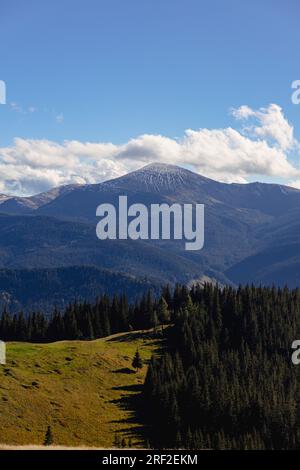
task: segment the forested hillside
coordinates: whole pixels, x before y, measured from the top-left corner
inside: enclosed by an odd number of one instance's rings
[[[96,297],[106,293],[111,296],[125,292],[129,301],[133,301],[150,289],[157,293],[161,290],[159,285],[144,278],[138,278],[132,275],[95,267],[96,266],[78,266],[38,269],[0,269],[0,309],[6,306],[11,314],[22,310],[26,313],[33,311],[42,311],[46,313],[53,311],[54,306],[63,309],[71,302],[93,301]]]
[[[150,290],[139,301],[129,304],[126,294],[115,295],[111,298],[105,293],[93,303],[83,302],[70,303],[62,312],[56,307],[50,316],[42,312],[32,312],[26,316],[21,312],[11,315],[4,309],[0,318],[0,338],[5,341],[53,342],[52,341],[83,339],[87,340],[105,337],[115,333],[151,328],[170,321],[169,311],[166,302],[163,297],[155,300]]]
[[[170,447],[233,449],[295,449],[300,447],[300,369],[291,363],[291,344],[300,334],[300,294],[298,290],[247,287],[236,290],[229,288],[221,289],[207,285],[204,289],[194,288],[190,293],[184,288],[177,290],[171,304],[175,326],[168,332],[168,350],[161,359],[153,358],[149,367],[144,389],[144,406],[147,422],[152,424],[151,442],[153,446]]]
[[[292,342],[299,337],[300,327],[300,290],[247,286],[236,289],[229,287],[222,288],[207,284],[203,286],[194,286],[190,291],[187,287],[177,285],[173,292],[164,287],[161,297],[155,298],[149,291],[138,303],[129,303],[125,294],[111,298],[106,295],[99,297],[95,303],[71,303],[62,313],[56,308],[50,317],[41,313],[31,313],[27,318],[21,313],[10,317],[5,310],[0,319],[0,338],[7,341],[50,342],[60,340],[92,339],[104,337],[114,333],[151,328],[158,329],[160,337],[165,334],[165,347],[159,356],[153,357],[149,365],[137,415],[147,431],[147,438],[153,447],[169,447],[229,449],[295,449],[300,447],[300,369],[291,363]],[[170,324],[170,328],[160,329],[160,324]]]

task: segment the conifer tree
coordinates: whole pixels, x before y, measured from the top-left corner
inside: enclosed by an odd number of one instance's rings
[[[121,439],[118,433],[116,432],[114,435],[114,440],[113,444],[115,448],[120,448],[121,446]]]
[[[170,313],[168,307],[168,305],[164,297],[161,297],[159,301],[158,307],[157,310],[158,318],[160,322],[166,324],[170,322]]]
[[[49,425],[46,432],[45,436],[44,443],[45,446],[49,446],[53,444],[53,436],[51,426]]]
[[[133,359],[132,363],[132,367],[137,370],[136,371],[136,372],[143,367],[143,363],[142,359],[138,350],[137,350]]]

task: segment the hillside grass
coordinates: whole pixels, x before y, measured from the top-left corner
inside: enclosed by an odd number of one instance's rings
[[[159,354],[163,343],[161,335],[152,331],[124,333],[93,341],[65,341],[47,344],[7,343],[7,364],[0,367],[0,443],[12,445],[43,445],[47,425],[51,425],[55,445],[68,446],[83,446],[109,448],[113,446],[115,433],[127,439],[131,438],[133,447],[144,446],[142,427],[136,416],[134,402],[138,396],[147,370],[147,363],[153,353]],[[131,361],[138,348],[144,361],[144,367],[137,374],[132,370]]]

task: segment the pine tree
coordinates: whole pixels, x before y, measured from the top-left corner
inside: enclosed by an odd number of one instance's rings
[[[114,441],[113,443],[114,447],[119,448],[120,448],[121,444],[121,439],[118,433],[116,432],[114,435]]]
[[[136,371],[136,372],[143,367],[143,363],[142,359],[138,350],[137,350],[133,359],[132,363],[132,367],[137,370]]]
[[[53,436],[51,426],[49,425],[46,432],[45,436],[44,443],[45,446],[49,446],[53,444]]]
[[[156,311],[154,310],[151,315],[151,327],[155,329],[154,330],[155,332],[159,323]]]
[[[122,448],[125,448],[126,446],[126,439],[124,438],[122,438],[121,445]]]
[[[159,320],[163,323],[166,324],[170,322],[170,313],[168,307],[168,305],[164,297],[161,297],[159,302],[157,311]]]

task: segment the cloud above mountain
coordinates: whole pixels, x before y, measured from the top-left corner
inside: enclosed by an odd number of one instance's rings
[[[227,182],[246,182],[249,177],[257,176],[261,177],[265,176],[296,181],[300,180],[300,171],[289,160],[290,153],[299,154],[300,145],[294,136],[294,128],[285,117],[282,109],[275,103],[267,107],[255,110],[245,105],[230,111],[237,124],[236,128],[210,129],[202,128],[197,130],[187,129],[181,139],[174,139],[160,135],[145,134],[132,139],[121,145],[110,143],[94,143],[74,141],[66,141],[61,144],[46,140],[33,140],[16,138],[12,146],[0,148],[0,192],[13,194],[28,195],[43,191],[55,186],[72,183],[95,183],[122,175],[138,168],[150,162],[162,162],[187,166],[205,176]]]

